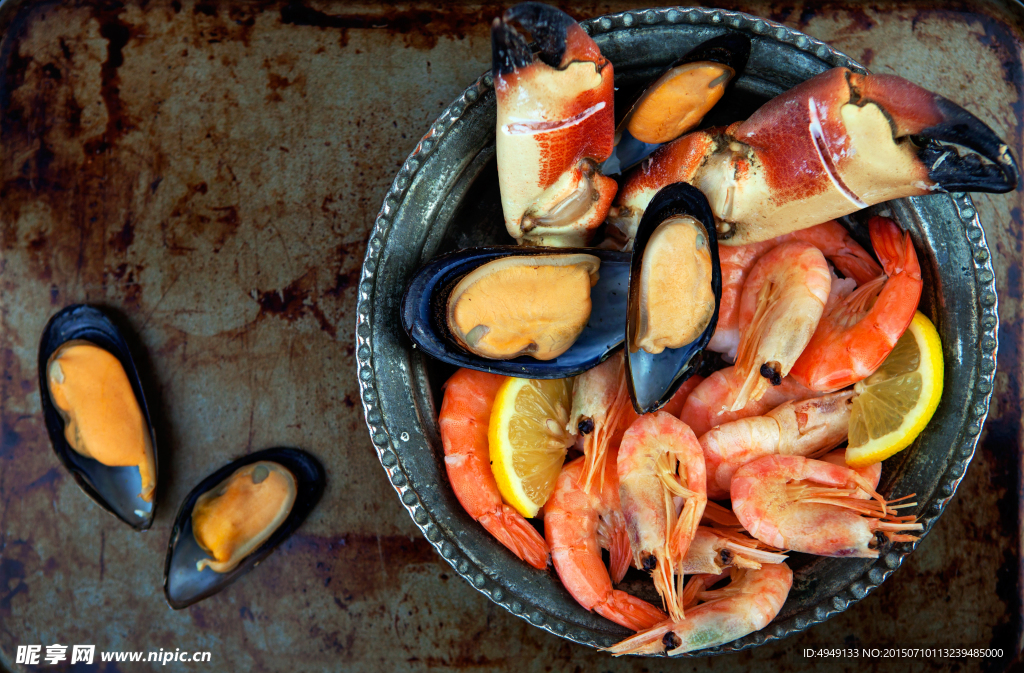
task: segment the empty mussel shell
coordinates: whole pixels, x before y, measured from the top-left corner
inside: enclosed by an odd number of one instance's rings
[[[324,468],[315,457],[302,450],[287,448],[272,448],[253,453],[229,463],[206,478],[187,495],[177,514],[169,541],[164,570],[163,585],[166,600],[173,609],[181,609],[215,594],[251,570],[299,527],[321,498],[326,480]],[[201,547],[194,534],[193,517],[198,505],[220,496],[230,488],[232,475],[242,475],[253,484],[269,483],[268,473],[290,474],[291,480],[285,479],[290,503],[286,502],[270,526],[263,542],[250,552],[224,564],[211,563],[211,555]],[[222,573],[213,569],[219,565]],[[247,466],[255,466],[250,470],[246,471]]]
[[[706,198],[699,190],[685,183],[673,183],[659,191],[646,210],[638,228],[633,250],[629,280],[626,337],[627,378],[634,407],[638,413],[647,413],[663,407],[683,382],[699,368],[703,351],[715,331],[721,297],[721,271],[713,216]]]
[[[616,251],[586,248],[552,248],[517,246],[495,246],[460,250],[431,260],[415,274],[403,298],[402,311],[403,326],[413,343],[429,356],[457,366],[522,378],[549,379],[574,376],[597,365],[622,344],[625,331],[626,298],[629,281],[630,254]],[[587,321],[570,347],[550,359],[540,360],[526,354],[499,360],[472,352],[466,341],[477,341],[471,323],[461,332],[450,320],[450,299],[460,291],[460,283],[486,264],[499,268],[519,259],[544,258],[557,260],[578,259],[582,257],[599,259],[596,283],[590,289],[591,310]],[[554,301],[570,313],[578,308],[563,296]],[[525,321],[507,315],[511,332]],[[523,292],[513,284],[503,292],[512,295]]]
[[[39,346],[38,361],[40,393],[44,419],[55,454],[86,494],[102,507],[137,530],[146,530],[151,526],[155,512],[158,469],[155,435],[135,363],[124,336],[103,311],[89,305],[73,305],[54,315],[45,327]],[[116,428],[97,423],[95,413],[102,413],[109,406],[92,404],[96,397],[91,389],[99,383],[86,380],[73,395],[67,393],[65,373],[72,370],[65,359],[63,368],[57,361],[73,351],[80,364],[74,371],[89,373],[101,371],[112,377],[113,394],[119,409],[109,411]],[[88,455],[90,440],[82,426],[83,420],[91,433],[114,434],[117,439],[104,443],[108,452],[99,457],[107,462],[120,464],[109,465]],[[127,436],[138,441],[137,447],[118,441]],[[73,437],[81,452],[72,447],[67,435],[69,426]],[[51,390],[50,375],[58,377],[61,384],[53,383],[60,390]],[[135,464],[125,464],[133,455],[139,461]],[[59,396],[62,408],[58,409],[54,393]],[[112,452],[121,453],[112,459]]]
[[[746,66],[751,46],[750,40],[745,34],[729,32],[702,43],[670,65],[662,75],[644,91],[616,128],[615,149],[601,167],[603,175],[613,175],[623,172],[649,155],[663,144],[670,142],[697,127],[705,116],[723,96],[729,86]]]

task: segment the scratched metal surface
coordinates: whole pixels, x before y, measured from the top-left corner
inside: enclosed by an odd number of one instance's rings
[[[599,670],[603,671],[744,670],[755,664],[805,669],[799,649],[809,646],[959,645],[1004,648],[1005,660],[961,664],[964,670],[1003,670],[1018,646],[1020,630],[1019,532],[1022,212],[1020,194],[975,197],[996,260],[1002,325],[996,395],[978,454],[941,522],[890,581],[832,621],[779,643],[712,661],[616,660],[544,633],[493,605],[453,573],[409,520],[378,464],[359,409],[351,338],[358,272],[372,220],[396,170],[439,111],[489,65],[489,20],[502,10],[497,4],[356,6],[339,3],[5,2],[0,13],[0,232],[0,665],[13,670],[17,644],[96,644],[98,650],[210,650],[213,670]],[[152,530],[140,535],[98,509],[59,468],[43,428],[34,362],[39,336],[48,317],[65,305],[84,301],[110,306],[129,324],[146,350],[141,359],[156,426],[162,468],[157,517]],[[901,74],[975,111],[1023,154],[1022,12],[1008,6],[886,2],[868,5],[796,3],[728,3],[724,6],[772,18],[830,43],[875,71]],[[300,446],[322,457],[330,480],[320,506],[296,535],[251,574],[215,597],[177,613],[166,607],[160,587],[164,550],[176,508],[193,484],[234,456],[274,445]],[[643,5],[615,2],[566,6],[578,19]],[[831,671],[860,670],[867,662],[830,661]],[[945,666],[904,660],[900,668],[930,670]]]

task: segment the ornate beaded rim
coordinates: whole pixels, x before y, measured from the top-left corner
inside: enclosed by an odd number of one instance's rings
[[[433,546],[469,584],[516,616],[550,632],[582,644],[602,647],[590,634],[547,613],[544,609],[510,596],[459,550],[458,545],[444,534],[410,485],[390,444],[409,440],[407,432],[393,439],[381,416],[371,342],[370,315],[376,288],[376,269],[395,213],[417,171],[451,126],[494,85],[490,73],[486,73],[440,114],[402,166],[389,191],[374,224],[361,272],[356,323],[357,366],[362,404],[371,438],[381,463],[410,516]],[[978,381],[970,408],[966,436],[940,480],[935,496],[919,519],[925,525],[921,537],[927,534],[954,494],[974,453],[990,402],[996,365],[998,319],[996,290],[990,252],[974,204],[968,195],[957,193],[950,195],[964,229],[974,259],[980,309]],[[661,8],[619,13],[580,22],[591,36],[639,26],[687,24],[728,27],[767,37],[814,56],[834,67],[845,67],[866,72],[860,64],[821,41],[774,22],[735,11],[701,8]],[[893,550],[878,559],[861,577],[818,606],[723,646],[693,652],[694,657],[748,649],[804,630],[837,614],[878,587],[919,544],[915,542]]]

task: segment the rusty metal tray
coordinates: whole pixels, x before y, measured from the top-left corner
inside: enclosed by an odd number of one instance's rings
[[[339,2],[52,1],[8,0],[0,4],[0,356],[0,667],[14,670],[17,645],[95,644],[100,651],[211,651],[211,670],[584,670],[659,670],[644,660],[614,659],[544,633],[488,601],[459,578],[410,520],[381,469],[358,402],[357,349],[351,336],[365,244],[395,174],[437,115],[490,65],[489,22],[502,8],[469,4],[352,5]],[[836,617],[801,634],[714,661],[722,670],[807,667],[800,649],[816,645],[851,646],[954,644],[1005,649],[1005,659],[984,664],[990,671],[1004,668],[1019,642],[1018,515],[1022,219],[1020,194],[973,198],[991,249],[1002,321],[992,409],[971,467],[940,521],[890,581]],[[135,533],[93,505],[54,460],[42,421],[33,359],[46,318],[65,305],[84,301],[110,306],[138,338],[148,400],[155,411],[162,476],[156,522],[148,533]],[[726,8],[763,16],[826,41],[877,72],[897,72],[978,112],[1022,155],[1022,14],[1014,3],[968,4],[883,1],[875,4],[728,2]],[[248,576],[214,598],[174,613],[163,601],[159,580],[173,513],[192,485],[230,458],[274,445],[296,445],[320,456],[329,474],[325,498],[297,534]],[[565,7],[579,19],[641,7],[639,2]],[[135,670],[138,665],[109,663],[100,670]],[[849,663],[829,661],[821,668],[851,671]]]

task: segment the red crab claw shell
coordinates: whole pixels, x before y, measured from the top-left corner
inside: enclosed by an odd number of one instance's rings
[[[1006,144],[980,120],[948,100],[899,77],[888,75],[860,75],[843,68],[835,68],[804,82],[760,107],[747,121],[731,125],[723,131],[706,131],[699,143],[704,155],[683,162],[684,174],[660,177],[666,170],[648,167],[644,176],[632,177],[622,189],[618,211],[628,216],[645,207],[645,189],[653,179],[686,180],[706,193],[716,217],[720,240],[727,245],[741,245],[766,240],[891,199],[943,191],[969,190],[1002,193],[1017,187],[1019,170]],[[673,153],[694,154],[693,141],[684,136],[651,157],[668,164]],[[977,152],[963,157],[953,147],[937,141],[951,142]]]
[[[609,222],[621,230],[627,241],[625,250],[631,250],[638,226],[648,205],[660,189],[675,182],[690,182],[708,157],[716,150],[715,128],[691,133],[661,147],[632,171],[619,193],[618,204],[609,211]]]
[[[537,245],[586,246],[593,230],[602,223],[617,189],[615,181],[600,174],[597,167],[611,154],[614,139],[613,68],[590,37],[572,18],[557,9],[538,3],[523,3],[510,9],[492,25],[495,90],[497,95],[497,156],[502,205],[507,229],[518,241]]]

